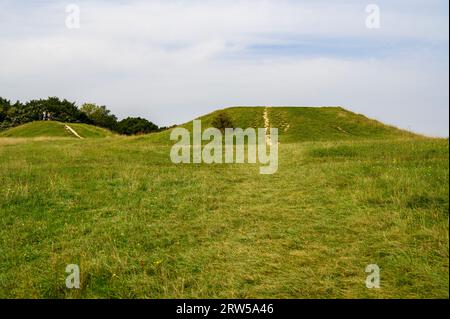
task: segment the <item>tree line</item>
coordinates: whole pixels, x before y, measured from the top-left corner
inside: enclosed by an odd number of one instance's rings
[[[104,106],[98,105],[91,103],[86,103],[79,107],[76,104],[65,99],[62,100],[57,97],[50,97],[46,99],[33,100],[23,103],[17,101],[14,103],[4,98],[0,97],[0,130],[43,119],[43,114],[46,113],[50,115],[51,120],[72,123],[83,123],[103,127],[120,134],[127,135],[144,134],[159,131],[166,128],[160,128],[155,124],[145,119],[138,117],[128,117],[119,121],[115,115]]]

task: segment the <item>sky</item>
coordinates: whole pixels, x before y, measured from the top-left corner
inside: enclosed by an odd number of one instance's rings
[[[0,97],[21,101],[56,96],[74,101],[79,105],[88,102],[105,105],[120,118],[131,116],[144,117],[162,126],[183,123],[220,108],[231,106],[339,106],[398,127],[427,135],[449,137],[449,2],[445,0],[309,0],[202,0],[108,1],[0,0]]]

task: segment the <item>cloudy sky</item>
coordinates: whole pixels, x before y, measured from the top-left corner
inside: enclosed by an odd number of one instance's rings
[[[81,103],[90,102],[106,105],[121,118],[129,115],[145,117],[160,125],[166,125],[188,121],[194,117],[219,108],[238,105],[301,106],[340,106],[400,127],[435,136],[449,136],[449,35],[448,0],[309,0],[250,0],[60,1],[44,0],[40,1],[0,0],[0,96],[20,101],[51,96],[60,96]],[[366,12],[367,5],[374,3],[380,10],[380,28],[367,28],[366,20],[374,11]],[[76,4],[80,10],[79,28],[74,28],[73,11],[69,4]]]

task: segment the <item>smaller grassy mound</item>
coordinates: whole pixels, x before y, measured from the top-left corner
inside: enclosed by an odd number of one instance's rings
[[[70,127],[76,131],[79,135],[85,138],[101,138],[113,136],[115,135],[114,133],[104,128],[99,127],[91,125],[79,123],[67,123]]]
[[[78,138],[65,128],[65,123],[53,121],[35,121],[9,129],[0,133],[0,137],[26,138],[43,137],[57,137]],[[78,133],[82,138],[101,138],[115,135],[108,130],[87,124],[75,123],[68,123],[68,125]]]
[[[23,138],[36,137],[75,137],[71,133],[66,130],[63,123],[50,121],[37,121],[28,123],[12,128],[0,133],[0,137],[19,137]]]

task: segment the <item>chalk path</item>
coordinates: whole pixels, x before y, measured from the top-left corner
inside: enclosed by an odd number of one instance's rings
[[[80,136],[74,129],[69,126],[70,125],[65,124],[65,128],[72,133],[72,134],[81,139],[82,139],[84,138]]]
[[[268,107],[266,107],[263,114],[264,124],[265,130],[266,144],[268,145],[272,145],[270,134],[270,121],[268,115]]]

